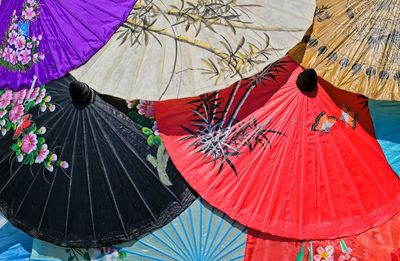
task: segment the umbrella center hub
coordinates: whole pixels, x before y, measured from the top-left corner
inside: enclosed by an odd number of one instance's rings
[[[299,75],[296,82],[297,87],[301,90],[300,91],[308,93],[314,91],[317,87],[318,82],[317,78],[317,74],[315,70],[313,69],[307,69],[300,73]]]
[[[74,81],[70,83],[69,88],[71,98],[74,103],[82,105],[87,105],[92,102],[94,94],[94,91],[86,84],[82,82],[76,81]]]

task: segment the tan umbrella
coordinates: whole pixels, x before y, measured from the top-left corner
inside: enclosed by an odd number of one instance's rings
[[[339,88],[364,95],[370,98],[384,100],[400,100],[400,94],[399,90],[400,82],[400,20],[399,16],[400,10],[400,1],[396,0],[317,0],[317,7],[314,19],[314,23],[309,37],[305,37],[304,42],[295,47],[290,53],[295,60],[305,67],[311,67],[316,69],[319,75]]]
[[[130,100],[137,99],[160,100],[193,96],[224,88],[238,80],[255,74],[267,65],[282,56],[302,38],[311,23],[316,4],[311,0],[292,1],[288,0],[238,0],[140,0],[135,6],[127,21],[106,45],[86,64],[72,72],[75,77],[89,84],[98,92]]]

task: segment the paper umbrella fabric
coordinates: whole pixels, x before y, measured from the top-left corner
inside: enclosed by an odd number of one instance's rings
[[[281,57],[300,40],[311,23],[316,2],[309,0],[296,1],[284,0],[278,2],[274,0],[248,0],[244,1],[228,0],[203,1],[199,0],[140,0],[134,7],[127,21],[105,46],[84,65],[71,73],[78,79],[87,83],[99,93],[115,96],[128,100],[140,99],[153,100],[162,100],[193,96],[219,89],[225,88],[239,79],[253,75],[265,66]]]
[[[17,261],[28,260],[30,259],[33,242],[33,238],[11,225],[4,217],[0,215],[0,260],[9,261]]]
[[[400,176],[400,102],[379,101],[375,100],[369,100],[368,104],[373,122],[374,127],[377,139],[389,163],[398,176]]]
[[[363,232],[388,220],[400,211],[400,182],[389,166],[375,138],[371,133],[372,125],[368,110],[365,106],[366,99],[325,84],[317,84],[315,71],[303,69],[289,58],[285,57],[254,76],[236,83],[227,89],[191,98],[159,102],[155,102],[155,113],[161,137],[174,164],[189,184],[208,202],[242,224],[257,230],[279,236],[297,239],[329,239],[348,236]]]
[[[136,124],[125,115],[103,100],[86,85],[76,82],[70,75],[47,85],[17,92],[1,91],[0,98],[1,102],[0,119],[1,130],[0,147],[5,148],[0,153],[0,207],[10,222],[34,237],[65,246],[84,247],[92,247],[111,244],[129,240],[168,223],[186,209],[195,198],[169,159],[162,144],[157,142],[149,144],[148,138],[142,131],[142,127]]]
[[[71,261],[79,260],[86,256],[87,260],[95,260],[109,256],[111,260],[160,260],[164,261],[175,260],[202,260],[206,261],[227,260],[243,260],[246,237],[246,229],[242,226],[200,199],[196,201],[185,211],[170,223],[163,227],[133,241],[116,246],[107,248],[82,250],[61,248],[35,239],[32,255],[32,259],[40,258],[44,258],[48,260],[66,260],[71,257]]]
[[[94,1],[82,0],[2,0],[0,6],[0,88],[18,91],[24,88],[30,88],[35,74],[38,78],[38,86],[61,77],[71,70],[87,61],[92,55],[106,43],[128,15],[133,5],[136,0],[98,0]]]
[[[346,0],[318,0],[313,25],[307,37],[304,38],[303,42],[289,52],[291,56],[304,67],[317,69],[318,75],[331,83],[336,87],[356,93],[362,94],[370,98],[381,100],[400,100],[400,94],[398,87],[400,80],[400,66],[399,62],[400,54],[400,19],[398,15],[400,7],[400,2],[392,0],[362,0],[358,1]]]
[[[373,260],[388,261],[396,261],[400,260],[400,214],[396,216],[381,226],[371,229],[361,234],[354,236],[335,240],[313,241],[304,242],[276,237],[256,231],[249,231],[246,246],[246,255],[245,260],[289,260],[304,261],[308,260],[319,261],[331,261],[335,260],[342,261],[369,261]]]

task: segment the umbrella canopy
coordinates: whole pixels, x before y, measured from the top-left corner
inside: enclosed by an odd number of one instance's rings
[[[2,91],[1,100],[5,106],[1,111],[1,124],[4,137],[0,137],[0,147],[7,148],[0,152],[0,206],[8,219],[15,225],[35,237],[66,246],[87,247],[110,244],[128,240],[168,223],[190,205],[195,198],[169,159],[162,144],[156,143],[150,146],[141,127],[130,120],[127,116],[104,101],[86,85],[75,81],[70,75],[47,85],[18,92]]]
[[[342,261],[360,261],[367,260],[396,261],[400,260],[400,215],[396,215],[393,219],[378,227],[369,230],[359,235],[335,240],[329,240],[304,242],[276,237],[256,231],[250,230],[247,239],[245,260],[289,260],[304,261],[308,260],[319,261],[331,261],[335,260]]]
[[[400,100],[400,94],[398,87],[400,80],[400,65],[398,61],[400,57],[400,20],[398,13],[400,2],[393,0],[362,0],[358,1],[344,0],[317,0],[317,7],[312,28],[308,36],[303,39],[305,40],[290,52],[293,58],[303,66],[307,68],[315,68],[320,76],[339,88],[364,95],[373,99],[386,100]]]
[[[87,83],[98,92],[130,100],[136,99],[161,100],[193,96],[224,88],[241,78],[253,75],[266,65],[281,57],[300,40],[311,23],[316,2],[309,0],[290,1],[260,0],[245,1],[227,0],[198,1],[188,0],[140,0],[135,6],[128,20],[101,51],[100,51],[83,66],[72,72],[76,78]]]
[[[107,249],[103,249],[103,256],[107,254],[112,255],[121,259],[125,257],[129,260],[160,260],[164,261],[175,260],[242,260],[244,257],[244,252],[246,237],[246,229],[222,213],[208,205],[207,203],[200,199],[194,202],[188,209],[167,225],[131,242]],[[66,260],[73,255],[70,250],[35,240],[32,255],[33,259],[38,258],[45,258],[49,260]],[[88,249],[90,250],[78,250],[77,254],[89,256],[93,260],[101,256],[102,250]]]
[[[135,0],[123,0],[119,1],[111,0],[85,1],[67,0],[4,0],[0,2],[0,35],[1,39],[0,44],[0,89],[11,89],[15,91],[30,87],[34,74],[39,78],[38,85],[61,77],[71,70],[87,61],[92,55],[108,41],[121,23],[128,15]]]
[[[0,260],[16,261],[19,260],[29,260],[31,253],[33,242],[33,238],[24,233],[13,226],[9,223],[7,221],[4,217],[0,215]]]
[[[372,129],[370,116],[365,106],[365,98],[337,89],[325,83],[323,88],[317,81],[315,71],[303,69],[289,58],[284,58],[250,78],[239,82],[227,89],[193,98],[160,102],[155,102],[155,113],[162,139],[175,165],[191,186],[212,205],[246,226],[276,235],[298,239],[335,238],[362,232],[386,221],[400,210],[400,182],[389,166],[375,138],[368,130]]]
[[[369,100],[368,103],[374,127],[378,141],[389,163],[398,176],[400,176],[400,108],[400,102],[391,102],[385,101]]]

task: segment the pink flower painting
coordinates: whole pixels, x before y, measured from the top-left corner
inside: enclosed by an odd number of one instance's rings
[[[22,145],[21,149],[24,153],[29,154],[33,151],[37,149],[37,136],[36,134],[28,133],[22,139]]]

